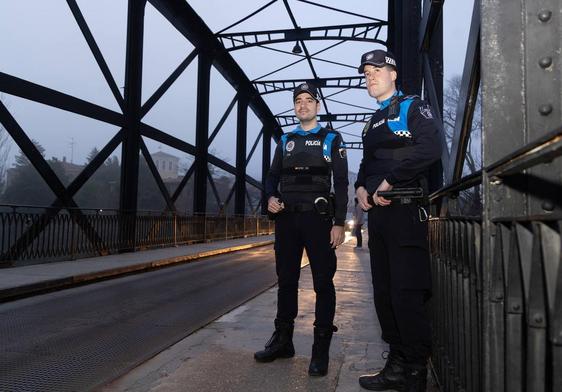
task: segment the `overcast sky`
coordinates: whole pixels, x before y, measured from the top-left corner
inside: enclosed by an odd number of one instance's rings
[[[40,84],[117,111],[118,107],[65,1],[61,0],[0,0],[0,71]],[[117,131],[117,127],[12,96],[3,96],[13,115],[30,137],[38,141],[46,150],[47,157],[64,157],[82,165],[92,147],[102,148]],[[145,20],[145,41],[143,67],[143,101],[147,99],[190,52],[195,47],[176,31],[149,3]],[[77,0],[79,5],[118,85],[123,86],[124,72],[127,0]],[[143,121],[195,145],[195,123],[197,64],[195,60]],[[473,0],[444,2],[444,70],[446,79],[462,73]],[[214,32],[219,31],[266,4],[268,0],[258,1],[193,0],[188,2]],[[313,61],[319,77],[355,76],[360,55],[375,46],[366,43],[346,42],[319,55],[322,59],[342,63],[337,65],[319,61]],[[299,58],[292,56],[257,47],[231,52],[251,81]],[[289,0],[297,22],[302,27],[363,23],[369,20],[320,8],[294,0]],[[278,2],[252,18],[228,31],[234,32],[293,28],[282,1]],[[211,75],[210,133],[236,93],[214,68]],[[317,1],[316,2],[367,16],[387,20],[386,0]],[[235,160],[235,134],[236,110],[234,110],[210,148],[219,156],[233,164]],[[374,109],[374,102],[364,90],[350,90],[334,96],[334,100]],[[292,109],[291,94],[287,93],[267,94],[264,98],[274,115]],[[312,78],[312,72],[305,61],[266,78],[271,79]],[[248,151],[262,126],[250,110],[248,128]],[[360,141],[361,123],[341,128],[345,141]],[[261,177],[261,142],[247,170],[257,179]],[[363,112],[368,110],[328,101],[330,113]],[[151,153],[160,149],[184,158],[187,154],[147,140]],[[306,41],[307,48],[313,53],[338,41]],[[357,171],[360,158],[360,151],[349,151],[350,170]],[[291,51],[294,43],[271,45],[275,49]],[[11,155],[11,160],[19,149],[14,145]],[[114,152],[120,159],[120,147]],[[330,88],[324,94],[338,91]],[[346,123],[335,123],[336,128]],[[384,30],[380,38],[387,37]]]

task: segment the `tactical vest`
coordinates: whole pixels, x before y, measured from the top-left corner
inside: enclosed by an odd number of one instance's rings
[[[332,143],[336,136],[336,133],[330,132],[322,128],[316,133],[312,133],[301,131],[295,131],[283,135],[281,139],[283,152],[282,167],[280,182],[280,189],[281,193],[293,192],[314,193],[328,194],[331,189],[331,159]]]
[[[390,146],[383,148],[378,148],[373,151],[369,151],[368,154],[377,159],[401,161],[409,156],[414,147],[410,130],[408,128],[408,113],[413,100],[420,97],[415,95],[401,96],[398,95],[391,98],[385,122],[390,131],[400,138]],[[442,186],[442,169],[441,162],[439,161],[430,166],[426,172],[417,179],[419,184],[424,190],[425,194],[431,193]],[[368,131],[372,125],[372,119],[366,124],[364,132]]]

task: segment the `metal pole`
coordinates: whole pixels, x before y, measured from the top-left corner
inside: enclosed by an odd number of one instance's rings
[[[140,143],[140,129],[142,86],[143,40],[144,22],[144,16],[146,0],[129,0],[128,7],[126,56],[125,83],[124,93],[125,109],[124,115],[125,123],[122,146],[121,182],[120,197],[120,210],[122,215],[132,217],[136,216],[137,206],[139,159]],[[120,235],[124,243],[131,244],[122,250],[134,250],[135,246],[136,219],[123,219],[120,229]]]
[[[210,84],[210,73],[212,62],[211,57],[206,52],[201,52],[198,57],[198,73],[197,96],[196,127],[196,150],[194,180],[194,202],[193,207],[194,213],[198,213],[202,214],[206,213],[207,189],[208,153],[209,106]]]
[[[236,150],[236,169],[235,202],[235,214],[245,215],[245,211],[246,179],[247,133],[248,98],[245,94],[239,93],[239,97],[237,109],[237,127]]]

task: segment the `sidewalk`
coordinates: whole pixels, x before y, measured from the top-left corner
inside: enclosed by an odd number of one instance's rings
[[[271,363],[256,363],[253,358],[254,351],[261,349],[272,334],[276,307],[276,287],[265,292],[220,318],[131,371],[126,375],[103,388],[104,392],[137,392],[220,391],[239,392],[262,391],[365,391],[357,384],[360,374],[371,373],[385,364],[380,354],[388,348],[380,338],[380,328],[376,319],[373,302],[368,249],[355,250],[353,238],[338,249],[338,269],[335,279],[337,294],[337,306],[335,323],[340,330],[334,334],[329,372],[326,377],[310,378],[307,373],[313,337],[314,303],[315,298],[309,266],[302,268],[299,293],[299,315],[296,321],[294,339],[296,354],[295,358],[278,360]]]
[[[134,272],[141,272],[165,266],[192,261],[205,257],[272,244],[274,239],[274,235],[269,235],[196,244],[185,246],[174,247],[104,256],[75,260],[0,269],[0,302],[11,300],[19,297],[37,294],[47,291],[70,287],[88,282],[93,282]]]

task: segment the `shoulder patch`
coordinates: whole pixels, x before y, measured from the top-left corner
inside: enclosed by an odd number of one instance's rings
[[[426,119],[433,119],[433,116],[431,108],[429,104],[423,104],[419,106],[419,108],[420,114]]]

